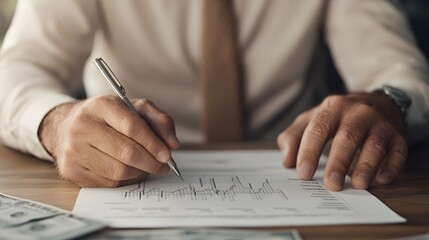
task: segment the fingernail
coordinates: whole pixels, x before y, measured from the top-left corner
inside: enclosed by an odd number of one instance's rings
[[[329,178],[329,180],[332,184],[337,186],[341,186],[344,178],[340,177],[342,176],[336,172],[332,172],[329,177],[328,180]]]
[[[380,176],[379,177],[382,184],[387,184],[391,182],[392,178],[392,177],[391,173],[387,170],[383,170],[380,174]]]
[[[304,162],[300,164],[299,171],[301,174],[302,178],[307,179],[311,179],[313,174],[313,168],[306,162]]]
[[[357,180],[360,182],[364,183],[368,183],[369,181],[369,175],[367,173],[363,172],[359,173],[357,176]]]
[[[164,163],[168,162],[170,158],[170,154],[166,151],[162,151],[158,153],[157,158],[160,161]]]

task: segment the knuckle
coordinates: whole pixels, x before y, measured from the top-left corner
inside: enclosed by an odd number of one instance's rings
[[[97,105],[101,104],[105,105],[103,104],[111,104],[112,102],[116,102],[116,97],[115,97],[111,95],[100,95],[102,96],[97,96],[92,99],[94,104],[97,106]]]
[[[122,129],[123,133],[127,136],[132,136],[137,132],[139,131],[138,126],[137,128],[138,124],[133,119],[129,118],[122,118],[120,121],[119,126],[120,124],[120,129]]]
[[[156,154],[164,150],[165,151],[160,145],[159,141],[155,138],[157,137],[147,137],[142,140],[144,148],[145,147],[155,158],[156,156]]]
[[[82,106],[82,111],[93,111],[93,109],[97,109],[96,110],[100,109],[100,106],[109,106],[116,102],[115,97],[110,95],[100,95],[102,96],[98,96],[87,99]]]
[[[355,103],[348,113],[349,113],[348,118],[352,123],[357,124],[358,124],[358,126],[367,128],[375,119],[374,120],[375,115],[375,111],[372,107],[367,105],[363,103]]]
[[[346,174],[348,170],[348,166],[347,163],[341,160],[334,158],[332,159],[330,159],[332,165],[331,166],[332,171],[334,172],[343,173],[341,174]]]
[[[353,145],[357,146],[360,142],[361,140],[361,136],[357,131],[347,130],[346,130],[339,132],[341,141],[344,145]],[[346,128],[349,129],[351,128]]]
[[[310,125],[308,130],[311,135],[320,139],[325,139],[329,136],[330,130],[328,123],[319,121],[315,122],[314,122]]]
[[[368,116],[370,114],[374,113],[375,110],[370,106],[364,103],[360,102],[354,104],[354,113],[355,111],[358,115],[359,116]]]
[[[322,110],[318,112],[315,117],[315,121],[316,119],[317,121],[326,123],[332,121],[333,117],[334,119],[335,114],[328,110]]]
[[[346,99],[346,97],[341,95],[331,95],[327,97],[326,97],[322,103],[322,107],[323,106],[327,108],[336,108],[344,103]]]
[[[374,124],[370,130],[370,135],[376,137],[383,137],[387,138],[387,136],[391,136],[392,134],[390,133],[394,132],[394,129],[387,123],[379,122]]]
[[[147,99],[143,98],[144,99],[138,99],[136,103],[138,106],[144,109],[149,108],[154,106],[153,102]]]
[[[125,135],[128,135],[128,131],[129,133],[131,126],[132,128],[132,124],[131,124],[129,119],[127,118],[121,118],[119,125],[120,129],[122,129],[123,130]]]
[[[127,143],[122,146],[120,152],[120,160],[121,160],[125,163],[133,163],[135,159],[136,159],[138,155],[138,151],[136,146],[133,144]]]
[[[299,150],[298,157],[299,158],[298,161],[308,159],[309,163],[314,161],[317,157],[316,157],[318,153],[317,149],[313,148],[313,146],[306,145],[302,145]]]
[[[72,117],[72,118],[69,125],[68,126],[68,130],[70,134],[74,136],[79,135],[86,134],[87,132],[87,130],[85,126],[87,126],[87,120],[85,116],[81,114],[77,114]]]
[[[407,157],[408,153],[408,151],[406,147],[396,147],[392,149],[392,153],[398,157],[401,161],[405,161]]]
[[[158,120],[161,125],[170,127],[174,125],[174,122],[172,117],[165,113],[161,113]]]
[[[379,153],[383,156],[386,154],[387,142],[384,138],[378,137],[370,140],[370,147],[375,151]]]
[[[368,162],[361,162],[360,164],[359,162],[356,168],[359,171],[357,172],[362,172],[371,173],[374,169],[374,165]]]
[[[127,179],[127,178],[129,174],[129,167],[128,167],[125,165],[120,165],[114,168],[112,178],[114,180],[123,180]]]

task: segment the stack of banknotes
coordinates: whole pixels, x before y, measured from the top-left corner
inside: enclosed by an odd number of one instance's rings
[[[56,239],[60,240],[65,239],[74,239],[103,228],[106,226],[104,223],[97,221],[76,216],[64,210],[51,206],[31,201],[5,195],[0,193],[0,240],[7,240],[11,239],[15,240],[26,239]]]
[[[106,228],[106,224],[98,221],[77,216],[67,211],[51,206],[33,201],[9,196],[0,193],[0,240],[50,240],[77,239],[94,240],[111,239],[118,240],[122,239],[157,240],[174,240],[178,239],[185,240],[217,240],[221,239],[226,240],[302,240],[296,230],[283,231],[266,231],[244,230],[206,229],[173,229],[151,230],[116,230]],[[103,231],[98,230],[105,228]]]

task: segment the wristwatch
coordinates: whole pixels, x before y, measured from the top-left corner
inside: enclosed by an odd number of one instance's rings
[[[408,94],[402,90],[391,86],[385,85],[383,85],[382,88],[375,90],[374,92],[384,95],[392,100],[400,109],[404,116],[404,120],[406,118],[408,111],[411,105],[412,101]]]

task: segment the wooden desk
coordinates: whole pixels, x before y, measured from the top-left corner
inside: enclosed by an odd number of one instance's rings
[[[285,229],[296,228],[304,239],[383,239],[428,233],[429,229],[429,140],[411,149],[408,163],[399,179],[395,184],[384,187],[374,186],[368,190],[400,215],[406,218],[409,222],[402,224],[378,225],[351,225],[300,227],[274,228],[272,229]],[[73,184],[58,178],[54,165],[0,146],[0,192],[10,195],[34,200],[53,205],[64,209],[71,210],[77,197],[79,188]],[[275,146],[270,144],[248,144],[244,146],[206,146],[211,149],[240,148],[269,148]]]

